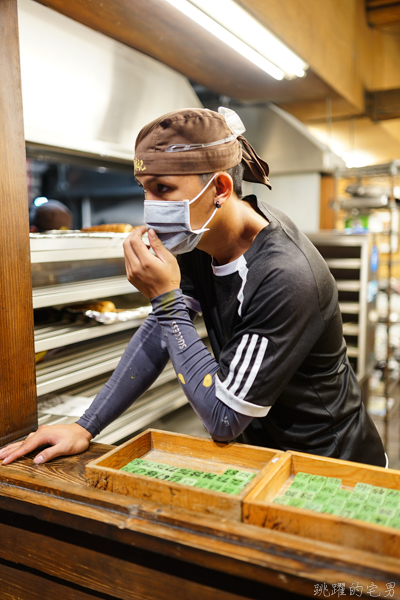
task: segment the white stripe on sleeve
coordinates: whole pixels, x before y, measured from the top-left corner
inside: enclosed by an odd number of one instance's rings
[[[259,336],[257,334],[253,334],[250,343],[248,347],[243,361],[239,369],[234,383],[230,386],[229,390],[233,395],[239,387],[245,374],[253,354]],[[228,385],[225,386],[228,388]]]
[[[238,397],[243,400],[246,396],[254,381],[257,375],[263,360],[268,344],[268,338],[262,338],[260,346],[257,355],[256,359],[252,367],[251,371],[243,388],[239,394]]]
[[[254,334],[249,338],[249,334],[245,334],[236,350],[235,355],[230,365],[229,373],[225,381],[221,382],[216,374],[215,381],[216,397],[225,404],[237,412],[246,416],[259,417],[263,417],[267,415],[271,407],[269,406],[261,406],[244,400],[254,382],[263,362],[268,345],[268,339]],[[235,395],[236,390],[239,389],[249,365],[251,364],[250,371],[239,394]],[[256,345],[260,338],[260,344],[253,363],[251,365],[255,352]],[[235,368],[240,364],[235,380],[231,383],[234,377]],[[247,349],[243,357],[245,345],[247,345]]]
[[[241,358],[245,346],[246,346],[249,336],[247,333],[242,338],[240,343],[236,350],[234,358],[230,364],[228,375],[224,383],[227,388],[234,376],[234,371]]]

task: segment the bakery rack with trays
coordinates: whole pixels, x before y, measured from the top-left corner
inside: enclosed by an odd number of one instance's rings
[[[58,423],[66,424],[75,422],[109,377],[117,365],[133,333],[144,321],[150,309],[148,301],[127,281],[123,255],[123,243],[127,233],[91,233],[68,232],[48,234],[30,234],[33,292],[33,304],[36,316],[40,311],[46,315],[70,304],[95,300],[112,299],[117,307],[126,308],[134,307],[136,316],[132,319],[107,325],[67,319],[45,321],[35,326],[35,353],[39,358],[46,357],[36,365],[39,425]],[[146,394],[96,438],[99,442],[113,444],[147,426],[152,422],[187,403],[170,362],[164,371]],[[203,323],[199,318],[195,326],[206,344],[207,334]]]

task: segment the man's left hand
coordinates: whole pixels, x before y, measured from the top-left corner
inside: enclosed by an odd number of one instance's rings
[[[150,299],[180,287],[181,272],[177,260],[164,246],[152,228],[148,233],[149,242],[156,256],[151,253],[146,245],[142,240],[142,236],[146,231],[146,227],[142,226],[134,229],[124,242],[125,265],[128,280],[133,285],[146,297]]]

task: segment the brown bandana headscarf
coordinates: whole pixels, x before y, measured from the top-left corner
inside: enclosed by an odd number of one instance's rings
[[[206,109],[195,109],[178,110],[162,116],[145,126],[138,135],[135,146],[134,175],[177,175],[210,173],[226,170],[242,162],[244,169],[243,180],[252,182],[261,183],[272,189],[268,179],[269,168],[267,163],[259,157],[248,141],[241,135],[234,139],[212,146],[200,148],[193,148],[183,151],[170,151],[170,146],[178,145],[207,144],[219,141],[232,136],[232,131],[222,114]]]

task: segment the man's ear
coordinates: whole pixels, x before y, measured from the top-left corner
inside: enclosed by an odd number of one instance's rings
[[[232,178],[228,173],[224,172],[220,172],[215,176],[215,180],[214,180],[216,192],[215,198],[215,202],[219,201],[218,202],[220,206],[232,195],[233,191],[233,182]]]

